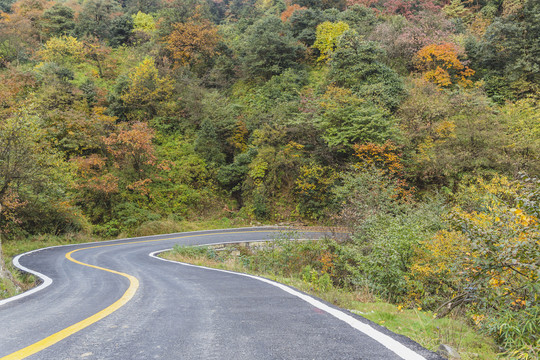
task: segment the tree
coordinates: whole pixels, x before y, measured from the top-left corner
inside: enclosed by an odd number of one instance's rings
[[[282,12],[280,17],[283,22],[286,22],[296,11],[308,9],[297,4],[292,4],[287,7],[285,11]]]
[[[421,189],[436,185],[454,188],[461,179],[467,176],[484,176],[496,171],[515,171],[515,166],[521,163],[522,159],[516,160],[508,147],[509,139],[501,118],[490,105],[485,95],[479,90],[456,92],[437,91],[437,85],[419,79],[411,90],[410,95],[403,103],[397,113],[401,120],[400,127],[403,131],[405,146],[406,172],[411,182]]]
[[[319,9],[323,10],[328,9],[336,9],[342,11],[346,8],[346,0],[294,0],[294,4],[295,3],[308,8]]]
[[[9,113],[20,106],[24,101],[25,97],[28,97],[28,93],[33,89],[36,84],[35,77],[31,74],[26,72],[20,71],[20,69],[14,67],[10,67],[1,73],[0,74],[0,110],[0,115],[5,112]]]
[[[1,0],[0,3],[0,12],[4,12],[7,13],[11,12],[11,7],[14,2],[13,0]]]
[[[12,9],[12,13],[0,13],[0,44],[2,45],[0,51],[0,58],[5,57],[7,61],[23,61],[28,59],[34,51],[38,49],[41,41],[40,23],[40,19],[46,9],[52,5],[46,0],[22,0],[13,4]]]
[[[116,122],[116,118],[104,114],[105,108],[95,107],[89,111],[86,101],[79,101],[64,109],[58,108],[45,110],[43,116],[45,131],[47,137],[67,158],[71,158],[95,152],[100,153],[104,146],[103,137],[107,135]]]
[[[513,159],[517,170],[532,174],[540,174],[540,164],[538,160],[540,157],[540,105],[531,99],[523,99],[512,103],[507,103],[502,109],[502,117],[506,135],[509,139],[508,151],[513,153]]]
[[[156,24],[153,16],[149,14],[146,14],[138,10],[137,14],[132,14],[133,26],[133,30],[134,32],[138,31],[143,32],[148,34],[152,34],[156,29]]]
[[[172,94],[173,88],[173,81],[167,77],[160,77],[158,71],[152,59],[147,57],[130,73],[127,86],[121,95],[121,99],[126,107],[132,111],[130,115],[140,120],[146,118],[151,118],[157,114],[157,110],[160,102],[168,100]]]
[[[496,19],[487,29],[482,39],[478,43],[470,42],[468,48],[473,65],[484,77],[488,93],[497,101],[502,103],[511,96],[521,98],[530,95],[537,96],[540,83],[540,45],[538,41],[540,37],[540,3],[535,0],[527,0],[523,6],[519,6],[507,15]]]
[[[538,298],[540,266],[539,258],[540,254],[540,227],[538,222],[540,191],[540,182],[536,179],[525,178],[514,182],[502,176],[494,176],[489,182],[480,178],[466,186],[462,187],[457,195],[459,202],[452,212],[453,225],[456,230],[462,233],[468,249],[459,262],[462,281],[455,289],[449,310],[461,304],[468,303],[468,309],[478,326],[492,336],[515,358],[533,358],[538,356],[538,329],[540,325],[540,302]]]
[[[167,48],[171,53],[171,58],[180,66],[193,65],[207,61],[216,53],[216,48],[222,37],[218,33],[218,28],[209,21],[205,19],[195,18],[191,18],[187,23],[178,23],[173,25],[173,30],[166,39]]]
[[[317,25],[316,38],[315,42],[312,46],[320,51],[320,55],[317,60],[321,62],[325,61],[326,62],[330,59],[331,55],[336,47],[338,38],[346,31],[349,29],[349,25],[343,22],[339,22],[333,23],[327,21]]]
[[[61,37],[52,37],[38,53],[42,60],[46,62],[55,62],[59,64],[82,62],[84,54],[83,44],[73,37],[65,35]]]
[[[318,126],[325,131],[323,137],[331,148],[345,148],[348,152],[354,143],[369,142],[382,143],[394,137],[396,133],[395,121],[387,111],[357,96],[349,89],[334,87],[329,87],[322,99],[321,104],[322,111],[318,120]]]
[[[30,184],[43,179],[44,174],[40,163],[41,153],[46,145],[42,140],[42,131],[36,118],[23,111],[0,121],[0,203],[10,189],[15,189],[19,185],[26,184]],[[45,151],[44,155],[45,159],[49,152]]]
[[[59,198],[65,200],[65,191],[71,177],[71,170],[63,160],[61,156],[53,149],[45,138],[40,119],[25,109],[19,110],[14,109],[11,115],[0,118],[0,203],[2,207],[3,215],[0,219],[0,232],[9,232],[23,229],[30,232],[49,231],[57,230],[67,223],[75,219],[58,215],[56,206],[60,203]],[[37,216],[24,216],[24,210]],[[32,204],[30,209],[25,205]]]
[[[78,17],[78,24],[76,28],[76,32],[79,37],[96,37],[101,40],[105,40],[110,36],[110,32],[113,19],[120,8],[120,4],[115,0],[88,0],[83,3],[83,7]]]
[[[112,20],[110,30],[109,40],[108,42],[110,46],[114,47],[118,47],[124,44],[128,43],[133,34],[133,20],[131,16],[124,14],[124,15],[116,17]]]
[[[173,0],[173,1],[166,3],[164,7],[159,11],[158,16],[160,20],[160,25],[158,29],[158,35],[162,38],[168,36],[173,30],[173,25],[175,24],[188,22],[191,18],[206,19],[208,20],[212,18],[210,10],[209,3],[203,0]]]
[[[417,17],[421,14],[423,15],[428,12],[437,12],[440,8],[437,1],[431,0],[347,0],[349,6],[354,5],[360,5],[374,8],[388,15],[401,15],[409,19]]]
[[[100,78],[110,77],[112,72],[114,75],[114,69],[107,65],[108,56],[111,52],[111,49],[96,38],[91,39],[86,39],[83,44],[83,48],[85,59],[90,61],[94,63],[98,69],[97,74]]]
[[[428,81],[433,82],[440,87],[449,87],[455,84],[465,87],[472,86],[472,81],[469,79],[475,72],[459,60],[456,45],[449,43],[438,44],[440,45],[432,44],[424,47],[417,53],[416,60],[418,69],[424,72],[424,79]]]
[[[295,192],[298,198],[299,202],[297,207],[300,213],[312,218],[317,219],[323,216],[326,209],[331,203],[333,199],[332,188],[337,183],[338,177],[331,168],[312,163],[312,164],[301,167],[299,175],[295,182]]]
[[[377,16],[376,12],[370,8],[358,5],[354,5],[347,8],[347,9],[339,14],[339,20],[344,22],[348,24],[352,29],[356,31],[361,35],[366,35],[371,34],[377,24],[381,21]]]
[[[243,59],[244,66],[248,74],[255,77],[261,77],[268,79],[273,75],[277,75],[289,68],[298,67],[297,61],[301,58],[305,48],[294,40],[288,30],[277,16],[267,16],[255,22],[247,31],[242,45],[243,49]]]
[[[325,21],[330,21],[334,19],[328,19],[325,12],[316,9],[308,8],[294,11],[291,15],[288,20],[291,30],[293,36],[307,46],[312,46],[316,39],[316,29],[319,24]]]
[[[386,53],[387,60],[392,66],[395,69],[403,68],[403,72],[409,72],[414,70],[414,64],[413,60],[418,51],[425,46],[432,44],[437,44],[446,42],[452,37],[456,30],[456,25],[439,12],[437,13],[427,13],[409,20],[401,17],[392,18],[392,21],[387,21],[379,23],[371,34],[367,38],[378,42]]]
[[[383,63],[380,59],[383,53],[381,49],[375,43],[367,41],[363,41],[355,31],[350,30],[343,33],[338,42],[337,47],[330,61],[330,69],[329,78],[339,87],[343,87],[352,89],[354,93],[361,97],[367,98],[380,105],[392,111],[396,109],[404,96],[405,91],[402,82],[397,73]]]
[[[69,7],[59,4],[55,4],[44,12],[40,20],[41,31],[45,38],[52,37],[59,37],[71,34],[75,28],[74,15],[74,11]]]
[[[97,223],[106,221],[105,217],[111,217],[112,202],[114,199],[114,195],[118,194],[119,190],[119,177],[108,171],[108,162],[106,157],[96,154],[90,154],[92,155],[75,157],[70,161],[76,166],[76,181],[72,187],[76,192],[76,201],[90,218],[90,220]]]
[[[136,122],[129,126],[125,124],[119,124],[117,132],[114,132],[104,139],[106,145],[109,152],[113,155],[115,167],[122,169],[131,181],[133,186],[148,178],[148,168],[156,165],[157,160],[152,142],[156,132],[144,122]]]
[[[122,3],[123,7],[127,10],[126,13],[131,14],[138,12],[150,13],[154,13],[160,9],[164,4],[159,0],[123,0]]]

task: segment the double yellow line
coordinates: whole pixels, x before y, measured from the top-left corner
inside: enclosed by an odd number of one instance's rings
[[[95,314],[79,322],[49,336],[35,343],[13,353],[3,357],[0,360],[20,360],[32,355],[47,348],[85,328],[93,324],[111,314],[123,306],[133,298],[139,286],[139,282],[137,278],[131,275],[105,268],[81,262],[73,258],[72,254],[79,251],[96,248],[154,242],[170,240],[174,240],[192,237],[232,234],[253,233],[276,231],[277,230],[263,230],[259,231],[251,231],[229,232],[189,235],[178,237],[154,240],[150,240],[131,242],[116,244],[100,245],[78,249],[68,252],[65,256],[68,260],[81,265],[116,274],[124,277],[128,279],[130,283],[128,288],[122,296],[122,297],[109,306]]]

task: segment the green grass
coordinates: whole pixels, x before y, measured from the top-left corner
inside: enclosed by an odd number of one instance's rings
[[[436,351],[440,344],[446,344],[455,348],[460,354],[463,360],[474,359],[499,359],[495,349],[494,341],[476,332],[474,328],[458,317],[450,318],[436,319],[432,313],[416,309],[402,309],[392,304],[382,301],[375,296],[366,288],[355,291],[348,291],[331,286],[323,291],[313,283],[302,280],[301,274],[289,276],[284,276],[274,273],[264,273],[251,271],[243,265],[241,257],[231,256],[232,251],[222,251],[217,255],[211,248],[201,247],[177,247],[173,251],[162,254],[162,257],[172,260],[190,263],[197,265],[248,273],[265,277],[293,287],[316,296],[328,302],[349,310],[397,333],[409,337],[429,350]],[[233,244],[228,246],[232,249],[236,249]]]
[[[479,334],[463,320],[458,318],[448,318],[436,319],[431,312],[426,312],[415,309],[401,309],[394,305],[382,302],[374,303],[354,303],[352,311],[393,331],[413,339],[428,349],[435,351],[440,344],[449,344],[457,350],[463,360],[472,359],[497,359],[497,355],[494,350],[494,345],[493,341]]]

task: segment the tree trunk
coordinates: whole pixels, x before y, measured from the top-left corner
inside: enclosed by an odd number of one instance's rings
[[[12,282],[15,286],[18,292],[20,290],[19,286],[17,284],[14,280],[11,274],[6,268],[5,266],[3,253],[2,248],[2,243],[1,230],[0,233],[0,281],[5,281]],[[2,212],[2,206],[0,202],[0,216]]]
[[[7,277],[7,271],[5,268],[3,253],[2,249],[2,245],[1,230],[0,232],[0,280],[8,278]],[[0,203],[0,215],[1,217],[2,210],[2,206]]]

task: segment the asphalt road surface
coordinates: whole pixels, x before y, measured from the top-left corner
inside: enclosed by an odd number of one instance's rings
[[[151,255],[179,244],[192,245],[274,239],[279,230],[269,228],[250,228],[173,234],[106,242],[48,248],[22,255],[14,260],[21,268],[37,272],[44,281],[40,287],[14,298],[0,301],[0,360],[15,359],[57,360],[78,359],[128,360],[143,359],[232,359],[440,359],[437,355],[428,351],[409,339],[395,334],[360,317],[290,288],[262,278],[192,266],[163,260]],[[321,233],[300,233],[301,238],[318,238]]]

